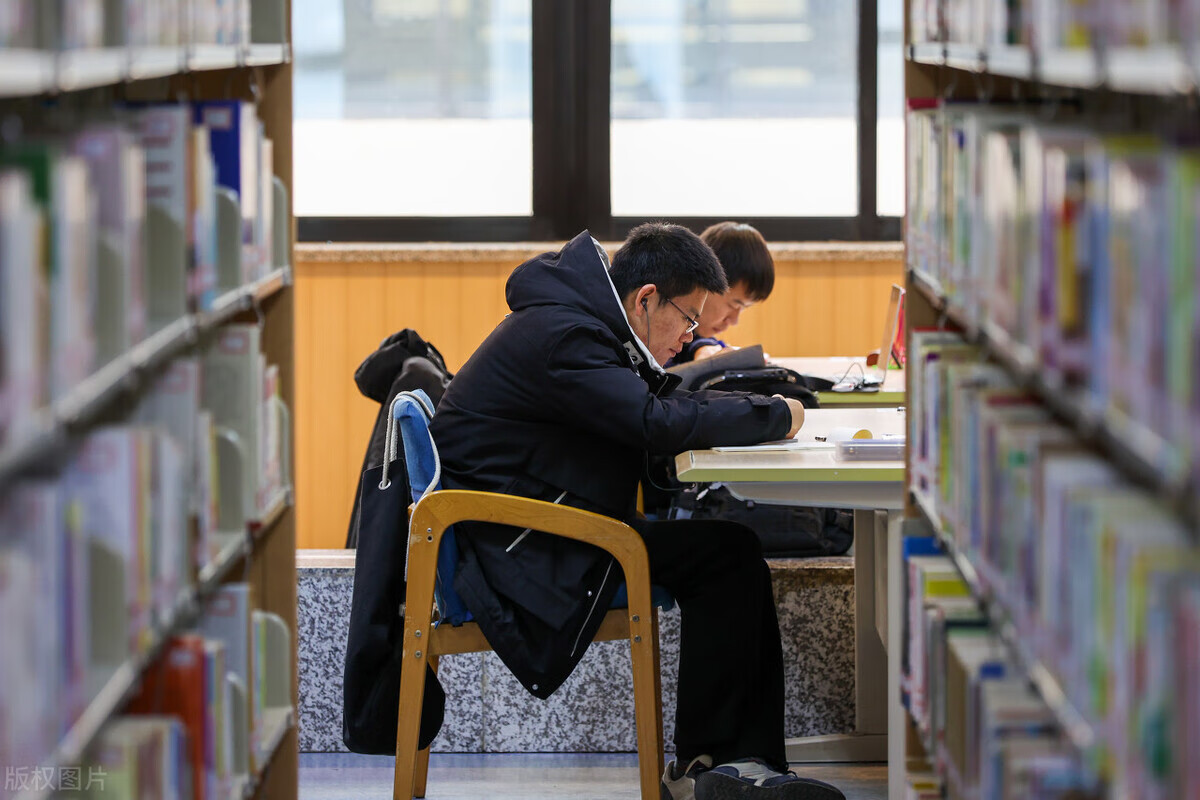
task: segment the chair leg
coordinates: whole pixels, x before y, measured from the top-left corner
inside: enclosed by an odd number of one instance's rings
[[[660,782],[663,769],[661,710],[656,664],[655,609],[651,607],[634,610],[631,604],[631,617],[641,621],[630,624],[630,639],[635,700],[635,713],[641,792],[643,800],[660,800]]]
[[[660,746],[659,750],[658,771],[661,776],[663,771],[665,756],[663,752],[662,745],[664,734],[663,728],[662,705],[661,662],[659,618],[662,610],[655,608],[651,610],[652,620],[652,635],[654,668],[655,706]]]
[[[428,747],[418,752],[415,772],[414,789],[413,796],[416,798],[424,798],[426,794],[430,750]],[[431,656],[429,659],[429,664],[436,675],[438,667],[438,656]]]
[[[437,540],[429,544],[424,537],[413,536],[409,555],[409,579],[407,588],[403,662],[398,708],[396,757],[393,794],[394,800],[411,800],[415,794],[418,765],[418,743],[425,682],[425,667],[431,630],[436,551]]]

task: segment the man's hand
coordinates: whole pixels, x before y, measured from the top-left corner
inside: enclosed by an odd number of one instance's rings
[[[803,425],[805,416],[805,409],[802,403],[792,398],[786,398],[781,395],[777,394],[774,397],[785,400],[791,413],[791,428],[786,438],[793,438]]]
[[[732,350],[738,349],[737,347],[730,345],[723,347],[720,345],[705,345],[696,349],[693,355],[693,360],[699,360],[715,356],[723,352],[727,349]]]

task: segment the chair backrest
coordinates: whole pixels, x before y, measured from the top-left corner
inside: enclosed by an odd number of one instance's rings
[[[441,467],[437,449],[429,430],[429,424],[434,413],[434,404],[425,392],[418,390],[399,393],[392,406],[393,425],[389,427],[389,440],[385,446],[390,453],[395,451],[397,437],[403,447],[412,499],[414,503],[426,495],[441,488]],[[452,526],[444,532],[438,554],[435,599],[442,621],[457,626],[473,618],[453,587],[458,555],[455,534]]]

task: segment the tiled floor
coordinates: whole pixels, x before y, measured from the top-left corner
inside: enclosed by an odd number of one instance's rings
[[[427,792],[429,800],[599,800],[639,800],[636,755],[627,754],[436,754],[431,755]],[[300,755],[300,800],[389,800],[392,796],[392,759],[387,757],[311,753]],[[886,765],[823,764],[795,766],[797,774],[829,781],[843,790],[848,800],[886,800]]]

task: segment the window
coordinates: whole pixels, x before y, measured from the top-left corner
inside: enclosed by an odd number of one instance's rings
[[[529,215],[532,211],[531,156],[531,0],[495,0],[488,2],[437,0],[295,0],[294,203],[297,217]]]
[[[295,51],[295,206],[302,240],[463,240],[564,239],[587,227],[600,238],[618,238],[645,219],[672,219],[698,230],[710,222],[733,217],[757,225],[769,239],[899,239],[903,173],[900,0],[858,4],[835,0],[395,0],[293,0]]]
[[[902,216],[904,212],[904,178],[905,156],[904,129],[904,76],[905,70],[903,50],[904,28],[904,0],[878,0],[877,162],[877,212],[879,216]]]
[[[750,2],[612,0],[612,211],[615,216],[749,217],[754,216],[854,216],[856,212],[856,5],[842,0],[757,0]]]

